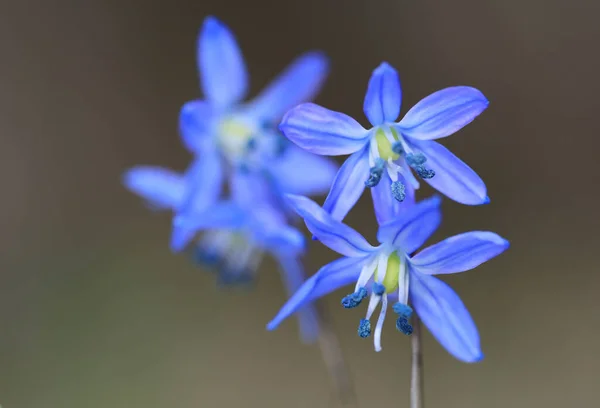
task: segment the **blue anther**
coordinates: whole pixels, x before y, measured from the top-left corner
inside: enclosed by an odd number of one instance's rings
[[[396,329],[406,335],[411,335],[413,331],[413,327],[410,324],[407,319],[403,317],[399,317],[396,321]]]
[[[369,320],[365,319],[361,319],[359,324],[358,331],[358,335],[362,338],[366,338],[370,336],[371,332],[371,324]]]
[[[374,166],[370,168],[370,173],[369,177],[365,182],[365,186],[370,188],[374,187],[378,185],[381,179],[384,170],[385,162],[382,158],[376,158]]]
[[[348,295],[343,297],[341,301],[341,305],[345,308],[347,309],[356,307],[361,303],[355,299],[354,294],[350,294]]]
[[[413,311],[411,307],[405,304],[398,302],[392,306],[393,311],[401,317],[403,317],[407,319],[411,317]]]
[[[363,286],[355,292],[346,296],[342,299],[341,303],[344,308],[352,308],[356,307],[361,303],[363,299],[367,297],[367,291]]]
[[[247,141],[246,148],[249,152],[250,151],[254,150],[257,146],[257,142],[256,138],[251,138]]]
[[[434,177],[435,175],[435,171],[431,169],[426,168],[422,165],[418,165],[413,167],[414,169],[421,178],[426,179],[430,179]]]
[[[399,141],[397,141],[393,143],[391,148],[393,152],[399,155],[403,155],[404,154],[404,150],[401,142]]]
[[[378,296],[382,296],[386,291],[386,287],[382,284],[377,282],[374,282],[373,285],[372,290],[374,294]]]
[[[400,202],[404,201],[404,200],[406,196],[405,190],[405,186],[402,182],[398,181],[396,181],[391,184],[391,191],[392,195],[396,200]]]
[[[289,145],[289,141],[286,138],[282,137],[278,137],[276,143],[276,155],[280,156],[284,154],[287,149]]]
[[[197,248],[194,252],[194,258],[197,263],[211,267],[217,265],[221,260],[220,255],[215,251],[207,250],[203,248]]]
[[[367,297],[368,293],[366,289],[367,288],[361,287],[357,291],[352,294],[357,302],[361,303],[360,302]]]
[[[427,158],[421,153],[414,154],[410,153],[412,154],[408,154],[404,157],[408,165],[412,167],[423,165],[427,160]]]

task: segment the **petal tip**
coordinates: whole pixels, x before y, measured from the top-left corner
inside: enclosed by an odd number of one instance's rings
[[[490,204],[491,200],[489,196],[486,196],[483,201],[482,204],[483,205],[485,205]]]
[[[205,34],[214,34],[224,28],[224,24],[217,18],[214,16],[210,15],[205,18],[203,24],[202,29],[202,33]]]

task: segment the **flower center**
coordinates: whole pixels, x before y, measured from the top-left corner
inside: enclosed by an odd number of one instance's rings
[[[197,262],[217,272],[219,284],[228,285],[247,283],[253,280],[264,252],[258,247],[242,233],[222,230],[208,231],[199,242],[195,251],[195,258]]]
[[[389,256],[387,264],[385,269],[383,280],[380,279],[381,274],[378,267],[375,272],[375,281],[378,282],[385,287],[385,293],[389,294],[390,293],[397,289],[399,285],[400,273],[399,273],[402,261],[395,252]]]
[[[239,161],[247,152],[252,143],[253,138],[257,132],[257,128],[251,123],[235,116],[227,118],[220,123],[217,130],[218,143],[226,157],[233,162]]]
[[[391,180],[390,193],[397,201],[402,202],[406,196],[405,185],[398,175],[401,175],[415,190],[419,188],[419,183],[410,170],[411,169],[420,177],[424,179],[429,179],[435,176],[435,172],[426,166],[427,158],[420,152],[416,151],[403,140],[402,136],[393,126],[383,125],[375,129],[375,133],[370,142],[369,161],[370,165],[369,176],[364,185],[371,188],[377,186],[386,172]]]
[[[384,161],[388,161],[388,159],[396,160],[400,158],[399,154],[393,151],[392,146],[392,140],[391,142],[388,135],[387,137],[383,128],[378,128],[375,134],[375,138],[379,155]],[[391,133],[393,141],[399,141],[399,134],[392,128],[388,128]]]
[[[412,334],[412,327],[409,322],[413,310],[408,304],[408,294],[409,276],[405,258],[403,254],[383,246],[381,252],[364,265],[360,275],[354,292],[344,297],[341,303],[344,308],[353,308],[359,306],[365,298],[370,297],[365,318],[361,319],[358,330],[358,336],[365,338],[371,336],[371,324],[370,320],[377,306],[381,303],[381,310],[375,326],[374,335],[374,344],[376,352],[381,350],[381,333],[388,305],[388,295],[394,291],[398,290],[398,302],[393,305],[392,310],[397,314],[396,327],[399,331],[407,335]]]

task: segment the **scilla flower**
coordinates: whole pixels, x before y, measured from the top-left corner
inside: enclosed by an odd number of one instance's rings
[[[330,156],[350,154],[337,175],[324,206],[334,219],[341,220],[355,204],[366,186],[371,188],[376,209],[389,204],[389,196],[400,202],[404,201],[406,194],[420,186],[413,173],[453,200],[465,204],[476,205],[488,202],[485,184],[471,168],[434,140],[451,135],[469,123],[488,106],[488,101],[481,92],[474,88],[462,86],[446,88],[423,99],[410,109],[400,121],[396,122],[401,106],[401,89],[397,71],[386,63],[382,63],[372,74],[365,97],[363,109],[373,128],[367,130],[349,116],[309,103],[299,105],[288,112],[281,121],[280,128],[289,139],[302,148],[313,153]]]
[[[286,150],[286,139],[272,129],[287,110],[299,103],[311,99],[320,87],[328,71],[327,57],[318,52],[308,52],[295,61],[260,94],[250,102],[242,103],[248,88],[248,76],[243,57],[233,34],[225,25],[212,16],[205,19],[198,40],[197,59],[204,99],[188,102],[182,108],[180,114],[180,132],[187,149],[200,156],[216,154],[225,162],[218,162],[219,166],[260,170],[269,167],[273,161],[283,153],[294,156],[296,164],[317,172],[322,169],[326,172],[330,171],[332,163],[301,151],[296,151],[295,145]],[[274,177],[285,178],[283,172],[272,172]],[[307,172],[300,172],[307,177],[311,178]],[[297,171],[295,167],[285,172]]]
[[[392,309],[396,316],[396,328],[405,334],[411,334],[412,328],[409,322],[413,308],[437,340],[455,357],[466,362],[479,361],[483,356],[480,347],[479,336],[474,322],[457,294],[447,285],[433,276],[467,271],[496,256],[508,248],[508,242],[493,232],[470,232],[454,236],[412,255],[430,236],[437,228],[441,219],[439,207],[440,199],[436,197],[428,199],[408,208],[398,217],[379,226],[377,237],[380,244],[376,247],[371,246],[358,232],[346,225],[333,219],[331,215],[308,198],[289,195],[289,200],[305,221],[307,227],[322,243],[344,256],[323,267],[294,294],[268,326],[270,330],[274,329],[286,318],[302,306],[343,286],[355,283],[355,291],[342,299],[342,305],[346,308],[358,307],[364,300],[368,304],[366,315],[359,323],[358,334],[362,337],[369,337],[373,332],[371,318],[377,307],[381,303],[379,315],[374,325],[374,343],[376,352],[381,350],[381,333],[389,302],[393,303]]]
[[[264,187],[264,181],[248,173],[236,172],[233,177],[232,190],[232,199],[219,202],[203,211],[193,212],[186,211],[174,218],[174,224],[178,224],[182,228],[175,228],[172,238],[172,248],[177,251],[181,250],[200,232],[206,232],[197,245],[196,252],[203,262],[217,268],[219,283],[224,284],[245,283],[254,280],[263,256],[269,254],[277,260],[281,270],[283,279],[290,295],[294,293],[304,281],[304,272],[299,258],[305,249],[304,237],[298,230],[288,225],[282,213],[267,200],[265,194],[259,191]],[[299,314],[301,334],[305,342],[315,341],[318,330],[318,322],[313,308],[308,304]]]

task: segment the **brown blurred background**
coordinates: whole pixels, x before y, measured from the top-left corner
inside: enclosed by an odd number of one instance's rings
[[[213,13],[234,29],[247,59],[254,93],[301,51],[320,47],[332,57],[332,74],[318,102],[362,119],[362,101],[370,71],[385,59],[398,68],[404,87],[404,112],[425,95],[446,86],[464,84],[481,88],[492,104],[478,120],[443,143],[477,170],[487,183],[492,202],[488,207],[466,207],[445,201],[445,224],[435,238],[472,229],[491,229],[512,240],[511,251],[475,271],[446,279],[461,295],[480,328],[486,360],[471,366],[452,359],[427,332],[425,339],[426,406],[450,408],[600,407],[600,344],[598,233],[599,73],[600,3],[592,0],[430,0],[190,1],[40,1],[4,1],[0,10],[0,180],[2,195],[0,202],[0,403],[3,408],[328,407],[331,399],[326,374],[317,348],[300,345],[293,320],[270,334],[263,327],[286,299],[274,265],[266,263],[255,291],[216,291],[213,277],[168,252],[169,216],[152,214],[119,184],[122,171],[135,164],[159,164],[182,170],[190,158],[179,142],[176,123],[179,106],[199,95],[195,61],[195,38],[204,17]],[[327,298],[363,407],[406,407],[408,402],[409,342],[387,321],[381,354],[356,335],[356,325],[365,310],[345,311],[338,305],[343,291]],[[347,221],[372,239],[375,230],[369,197],[365,197]],[[310,247],[311,272],[335,256],[317,243]]]

